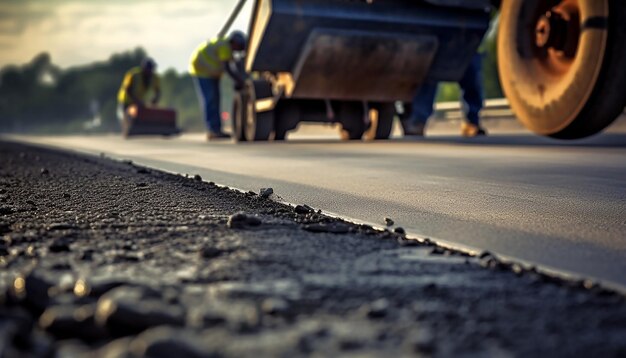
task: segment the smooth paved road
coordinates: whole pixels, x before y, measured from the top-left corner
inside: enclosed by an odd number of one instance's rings
[[[113,136],[67,137],[20,137],[24,140],[97,154],[104,152],[110,157],[130,159],[137,163],[180,173],[199,174],[206,180],[246,190],[258,191],[262,187],[272,187],[283,200],[293,203],[304,203],[335,214],[383,226],[383,217],[390,217],[414,236],[427,237],[488,251],[601,281],[626,288],[626,132],[618,131],[575,142],[559,142],[524,133],[496,135],[480,139],[464,139],[451,135],[441,135],[414,141],[398,139],[387,142],[359,143],[340,142],[326,135],[313,139],[304,135],[295,141],[238,145],[230,142],[206,143],[200,135],[189,135],[174,139],[149,138],[126,140]]]

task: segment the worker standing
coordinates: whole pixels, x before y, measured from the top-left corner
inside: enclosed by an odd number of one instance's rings
[[[479,114],[483,106],[482,63],[482,55],[478,53],[473,57],[469,66],[465,72],[459,83],[463,93],[463,98],[466,120],[462,125],[461,131],[461,135],[467,137],[473,137],[487,134],[484,128],[481,127]],[[409,117],[403,124],[404,134],[408,136],[423,136],[427,121],[434,111],[433,107],[438,86],[437,82],[428,81],[422,85],[415,96],[412,103],[412,110]]]
[[[244,77],[236,67],[234,60],[234,53],[244,51],[246,47],[246,37],[241,31],[235,31],[227,38],[217,38],[203,43],[193,52],[190,63],[189,71],[194,81],[206,125],[208,130],[207,139],[210,140],[224,138],[229,138],[230,136],[222,132],[220,113],[220,79],[225,71],[234,81],[236,88],[242,88],[244,84]]]
[[[483,59],[487,45],[486,41],[496,37],[499,19],[498,14],[495,10],[492,14],[492,19],[489,29],[478,50],[471,60],[469,65],[459,82],[462,91],[463,107],[466,118],[461,127],[461,135],[467,137],[474,137],[487,135],[487,131],[480,125],[480,112],[484,105],[483,75],[482,68]],[[427,81],[418,90],[406,114],[408,118],[402,121],[402,125],[406,136],[423,136],[427,121],[434,111],[434,102],[438,87],[438,83],[434,81]]]
[[[140,107],[145,106],[146,95],[150,92],[154,93],[150,103],[155,106],[160,98],[161,93],[160,88],[160,81],[159,77],[155,72],[156,64],[151,58],[147,58],[142,61],[141,65],[133,68],[126,72],[121,86],[118,93],[118,104],[117,115],[123,126],[128,126],[130,119],[128,111],[129,107],[133,105]]]

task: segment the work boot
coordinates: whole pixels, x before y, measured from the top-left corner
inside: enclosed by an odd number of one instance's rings
[[[464,137],[472,137],[483,136],[487,135],[487,133],[485,129],[481,127],[474,124],[468,123],[463,123],[461,130],[461,135]]]
[[[404,135],[407,136],[424,136],[425,124],[423,123],[413,123],[407,120],[403,121],[402,122],[402,126],[404,131]]]
[[[219,139],[230,139],[231,137],[230,135],[222,132],[217,132],[217,133],[209,131],[207,135],[207,140],[209,141]]]

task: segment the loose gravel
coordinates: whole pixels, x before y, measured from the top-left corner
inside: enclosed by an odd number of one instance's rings
[[[490,254],[472,257],[438,247],[427,241],[406,240],[402,228],[380,230],[331,218],[302,203],[294,208],[273,201],[273,190],[243,193],[202,181],[211,179],[169,174],[132,164],[4,142],[0,144],[0,357],[28,356],[91,357],[150,357],[369,356],[626,356],[626,301],[623,296],[588,283],[566,282],[539,274],[531,269],[503,264]]]

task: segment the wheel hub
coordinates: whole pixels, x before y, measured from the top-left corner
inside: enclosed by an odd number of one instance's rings
[[[558,56],[564,59],[570,59],[575,57],[578,46],[580,34],[580,24],[579,5],[576,0],[563,0],[557,5],[549,9],[537,18],[535,28],[534,37],[534,44],[537,49],[544,52],[554,51],[558,52]]]
[[[540,48],[554,48],[562,51],[565,46],[565,41],[567,32],[568,22],[559,13],[552,11],[548,11],[538,19],[535,31],[536,37],[535,44]]]

